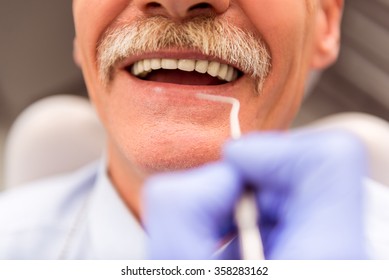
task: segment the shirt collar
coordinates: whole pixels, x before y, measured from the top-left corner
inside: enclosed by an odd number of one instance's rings
[[[96,183],[88,204],[88,210],[86,219],[87,223],[87,228],[89,240],[94,257],[98,259],[145,259],[145,255],[146,233],[134,216],[128,209],[118,194],[115,188],[108,177],[105,161],[104,160],[99,169]]]

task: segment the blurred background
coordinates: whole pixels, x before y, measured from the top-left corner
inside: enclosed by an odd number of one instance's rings
[[[30,1],[14,0],[10,1],[0,0],[0,149],[0,158],[3,159],[4,139],[10,126],[20,112],[31,103],[44,97],[58,94],[87,95],[80,71],[74,64],[72,58],[72,41],[74,36],[71,7],[71,1],[57,0],[38,0]],[[349,0],[346,5],[343,27],[343,41],[341,55],[337,64],[321,75],[320,80],[313,87],[306,99],[300,113],[294,125],[301,125],[316,119],[339,112],[354,111],[369,113],[389,121],[389,0]],[[1,173],[3,163],[0,159],[0,187],[2,182]]]

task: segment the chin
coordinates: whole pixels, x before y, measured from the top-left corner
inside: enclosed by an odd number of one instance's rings
[[[133,163],[143,174],[151,174],[176,171],[184,170],[197,167],[205,164],[219,160],[221,155],[221,146],[224,141],[225,140],[209,141],[192,141],[184,142],[180,141],[161,144],[161,143],[156,144],[149,141],[146,145],[143,145],[133,148],[127,152],[127,159],[133,162]]]
[[[138,160],[136,159],[136,163],[140,170],[141,170],[146,174],[154,174],[168,172],[180,171],[198,167],[205,164],[218,160],[220,157],[220,153],[214,153],[214,155],[210,155],[209,153],[202,156],[197,154],[195,159],[192,155],[178,155],[171,157],[157,157],[147,158],[143,157]]]

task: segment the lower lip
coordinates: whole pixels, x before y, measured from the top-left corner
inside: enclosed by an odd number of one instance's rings
[[[207,86],[197,85],[186,85],[169,83],[165,83],[150,81],[139,79],[133,76],[129,73],[124,70],[119,72],[116,78],[123,79],[124,85],[133,88],[135,85],[149,96],[153,94],[155,98],[165,98],[173,99],[178,102],[193,102],[193,100],[199,101],[199,99],[194,97],[196,94],[201,93],[234,97],[237,97],[238,87],[240,82],[245,79],[245,76],[240,77],[239,79],[233,82],[227,83],[220,85]]]

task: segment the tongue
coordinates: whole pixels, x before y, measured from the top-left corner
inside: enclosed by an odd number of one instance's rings
[[[145,79],[151,81],[166,83],[169,83],[185,85],[219,85],[225,83],[224,81],[218,79],[211,76],[207,74],[203,74],[196,72],[188,72],[177,70],[157,70],[159,71],[154,71],[149,74]]]

